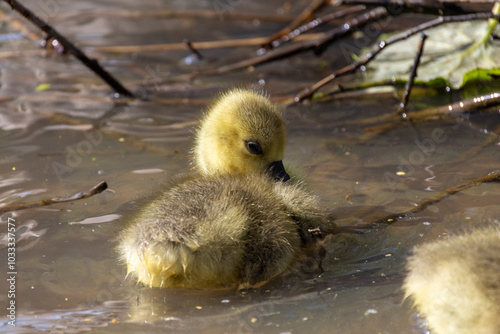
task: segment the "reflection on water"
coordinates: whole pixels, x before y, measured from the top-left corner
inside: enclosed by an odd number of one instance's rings
[[[257,290],[239,293],[230,288],[213,290],[151,289],[137,286],[115,254],[116,239],[136,199],[150,192],[161,182],[189,166],[192,133],[204,103],[220,89],[234,85],[261,83],[273,96],[296,90],[330,71],[321,61],[345,61],[334,47],[321,58],[309,54],[247,71],[162,86],[151,83],[172,75],[191,72],[194,66],[211,66],[227,59],[240,59],[252,55],[252,48],[205,50],[202,63],[187,65],[188,51],[99,54],[105,66],[132,87],[147,86],[154,101],[113,101],[104,85],[71,57],[30,55],[3,58],[0,95],[5,101],[0,111],[0,208],[10,203],[73,195],[105,179],[110,189],[89,199],[1,214],[0,258],[7,258],[7,219],[16,221],[16,284],[17,326],[13,329],[3,317],[0,332],[18,333],[57,332],[135,333],[139,332],[270,333],[425,333],[425,323],[403,299],[401,288],[405,261],[413,246],[484,225],[499,224],[500,190],[495,183],[479,186],[453,196],[412,217],[390,226],[380,226],[363,234],[339,234],[324,240],[323,274],[318,269],[319,254],[314,250],[284,276]],[[338,100],[322,104],[294,106],[288,109],[289,134],[286,158],[306,174],[310,187],[337,219],[339,225],[350,226],[374,221],[390,212],[398,212],[455,184],[499,169],[498,139],[488,132],[498,126],[498,116],[467,116],[459,119],[398,128],[363,142],[364,132],[354,125],[342,125],[347,119],[361,119],[393,110],[398,101],[390,96],[376,98]],[[185,38],[199,41],[262,36],[278,30],[284,23],[271,20],[183,19],[112,17],[113,10],[154,10],[161,8],[185,8],[181,1],[90,1],[62,2],[50,14],[56,26],[80,43],[87,46],[178,42]],[[281,4],[275,1],[252,3],[234,1],[234,10],[274,14]],[[32,42],[15,38],[15,44],[0,39],[0,51],[33,50]],[[6,280],[0,281],[0,305],[8,305]],[[211,2],[192,3],[194,9],[214,9]],[[12,27],[2,31],[5,40],[12,41],[8,34],[19,33]],[[446,103],[451,96],[439,96],[429,103]],[[104,14],[78,17],[72,14],[82,11]],[[42,83],[51,83],[49,90],[34,91]],[[489,145],[472,151],[493,137]],[[26,1],[27,6],[39,6],[35,1]]]

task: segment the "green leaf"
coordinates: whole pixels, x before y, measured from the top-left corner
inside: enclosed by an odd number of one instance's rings
[[[425,31],[428,36],[425,44],[420,66],[418,67],[416,79],[420,82],[435,85],[441,85],[446,84],[455,89],[459,89],[473,80],[494,80],[500,72],[500,43],[485,38],[489,33],[492,26],[486,21],[473,21],[469,22],[450,23]],[[404,41],[389,46],[378,55],[376,59],[368,64],[367,81],[381,81],[391,79],[408,81],[415,57],[420,37],[416,35]],[[494,31],[498,34],[500,30],[497,25]]]
[[[461,88],[464,98],[469,98],[480,95],[486,94],[490,92],[500,90],[500,69],[497,68],[489,70],[479,69],[468,72],[464,77],[463,82],[464,82]]]
[[[487,82],[500,78],[500,68],[494,68],[490,70],[478,69],[473,70],[465,74],[463,80],[463,86],[471,82],[475,83],[476,82]]]

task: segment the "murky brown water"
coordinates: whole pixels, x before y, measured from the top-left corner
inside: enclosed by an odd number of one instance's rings
[[[310,261],[301,263],[282,278],[261,289],[243,295],[231,290],[202,291],[177,289],[153,290],[135,286],[125,275],[125,267],[116,260],[115,239],[134,200],[154,188],[158,183],[188,167],[192,132],[204,102],[221,89],[237,85],[261,85],[274,96],[295,92],[346,62],[339,48],[333,47],[320,58],[308,54],[246,71],[167,85],[154,85],[157,80],[253,55],[254,47],[201,51],[207,58],[195,66],[186,64],[189,51],[141,52],[122,54],[102,53],[89,47],[105,45],[131,45],[181,42],[185,37],[195,41],[267,36],[284,25],[276,20],[233,20],[225,14],[234,11],[275,14],[283,2],[235,1],[215,18],[165,18],[152,16],[137,18],[118,16],[120,12],[168,9],[214,10],[215,2],[147,1],[83,1],[55,0],[51,4],[27,0],[24,4],[44,13],[56,27],[79,44],[131,88],[147,85],[152,94],[165,99],[146,101],[113,101],[107,86],[71,57],[55,55],[44,56],[30,41],[6,34],[19,33],[12,25],[1,25],[1,78],[0,131],[0,204],[70,195],[105,180],[110,189],[89,199],[8,213],[1,215],[0,263],[6,263],[8,219],[16,225],[16,328],[12,328],[2,314],[0,332],[19,333],[53,332],[136,333],[140,332],[267,333],[425,333],[425,328],[408,301],[404,302],[401,287],[405,260],[415,245],[485,225],[500,224],[500,187],[496,184],[481,185],[448,198],[405,221],[357,235],[340,234],[327,241],[326,271],[318,278]],[[365,118],[394,110],[399,100],[391,94],[337,99],[327,103],[295,106],[288,108],[289,132],[286,160],[295,164],[307,177],[311,189],[320,196],[324,205],[335,213],[341,226],[371,222],[385,213],[399,211],[460,182],[499,170],[499,139],[489,132],[499,126],[498,115],[468,116],[459,119],[397,128],[363,142],[364,131],[353,125],[343,125],[344,120]],[[453,96],[444,93],[419,102],[437,105],[452,101]],[[0,301],[5,314],[9,287],[4,278],[0,282]],[[490,143],[472,155],[467,153],[490,139]],[[45,82],[52,86],[40,92],[34,89]],[[304,6],[303,2],[286,15],[294,15]],[[19,54],[6,55],[15,49]],[[182,102],[169,103],[174,98]]]

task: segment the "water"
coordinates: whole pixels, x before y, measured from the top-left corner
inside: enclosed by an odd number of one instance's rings
[[[255,47],[201,51],[205,59],[190,65],[182,60],[191,55],[187,50],[126,54],[102,53],[89,47],[181,42],[185,37],[195,41],[240,38],[270,35],[284,24],[275,20],[233,20],[224,15],[211,19],[144,17],[119,17],[117,13],[164,8],[214,10],[214,2],[122,1],[58,1],[43,10],[41,2],[25,1],[25,5],[44,12],[54,25],[96,57],[129,87],[139,90],[141,85],[147,85],[152,101],[121,101],[110,98],[109,88],[70,56],[44,55],[29,39],[17,39],[13,26],[3,26],[1,32],[9,37],[0,46],[1,65],[0,160],[0,203],[29,202],[46,198],[69,196],[105,180],[110,189],[84,200],[1,214],[0,257],[7,260],[7,231],[9,219],[16,228],[16,328],[11,328],[3,316],[0,331],[12,333],[60,332],[129,333],[145,332],[266,333],[425,333],[425,324],[401,292],[405,261],[414,246],[482,226],[499,224],[500,192],[497,184],[485,184],[459,193],[406,220],[367,231],[364,235],[340,234],[325,241],[324,273],[319,276],[315,263],[309,257],[263,289],[242,294],[230,289],[209,290],[149,289],[136,286],[115,254],[116,238],[135,200],[163,181],[189,167],[192,133],[203,106],[218,90],[236,85],[261,85],[275,97],[295,92],[346,62],[339,48],[332,47],[321,59],[308,54],[245,71],[163,85],[156,84],[157,80],[251,56]],[[342,98],[325,103],[288,107],[289,135],[285,159],[301,169],[312,191],[320,196],[323,205],[334,213],[340,225],[357,225],[373,221],[390,212],[398,212],[455,184],[499,170],[498,137],[491,132],[498,127],[498,115],[472,115],[453,120],[403,126],[368,139],[360,126],[345,123],[349,120],[360,120],[394,110],[400,101],[392,93]],[[275,14],[281,3],[273,1],[255,3],[233,2],[234,11]],[[438,96],[417,100],[428,105],[442,105],[457,97],[442,93]],[[9,286],[3,278],[0,285],[1,312],[7,312]],[[49,83],[50,89],[36,92],[38,85]],[[74,16],[81,12],[101,14]],[[15,49],[19,54],[4,56]],[[471,153],[488,140],[489,144]],[[300,11],[299,5],[289,15]]]

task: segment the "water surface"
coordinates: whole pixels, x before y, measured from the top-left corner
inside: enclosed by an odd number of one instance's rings
[[[113,100],[110,89],[72,57],[43,53],[26,37],[10,35],[0,46],[0,52],[18,52],[2,57],[0,98],[0,204],[72,195],[105,180],[110,189],[92,198],[2,214],[0,258],[7,259],[7,220],[16,221],[16,291],[17,319],[15,330],[2,318],[0,331],[12,333],[62,332],[125,333],[149,332],[264,333],[425,333],[425,325],[401,291],[405,261],[414,246],[483,226],[499,224],[500,190],[497,184],[486,184],[461,192],[403,221],[375,228],[361,235],[338,234],[325,241],[324,273],[318,275],[314,256],[307,258],[280,278],[261,289],[242,294],[230,289],[208,290],[152,289],[136,286],[115,254],[116,239],[135,201],[173,175],[189,168],[192,134],[204,104],[219,90],[237,85],[261,87],[276,97],[296,92],[347,62],[337,43],[320,58],[307,54],[253,69],[212,77],[158,84],[159,80],[253,56],[255,47],[202,51],[205,60],[189,65],[186,59],[192,55],[186,50],[163,52],[103,53],[91,48],[106,45],[138,45],[181,42],[185,38],[197,41],[267,36],[284,26],[281,20],[234,20],[222,14],[212,19],[203,18],[117,15],[134,11],[151,12],[167,9],[214,10],[214,2],[148,1],[59,1],[54,8],[45,8],[46,17],[67,36],[82,46],[128,86],[154,97],[148,101]],[[392,92],[386,94],[347,96],[323,103],[298,105],[288,108],[289,134],[285,158],[303,172],[312,191],[320,197],[322,204],[336,215],[339,225],[351,226],[371,222],[390,212],[398,212],[463,181],[499,170],[498,136],[491,132],[499,126],[498,115],[472,115],[446,121],[401,126],[366,140],[362,127],[345,122],[394,111],[400,99]],[[236,1],[226,9],[257,14],[296,15],[306,3],[299,3],[287,12],[280,1],[254,2]],[[438,106],[456,100],[458,95],[443,92],[418,102]],[[0,304],[8,304],[6,280],[0,282]],[[13,25],[3,25],[1,34],[20,33]],[[24,1],[35,10],[43,11],[39,2]],[[36,91],[40,84],[51,84],[48,90]],[[406,19],[395,19],[386,25],[399,25]]]

